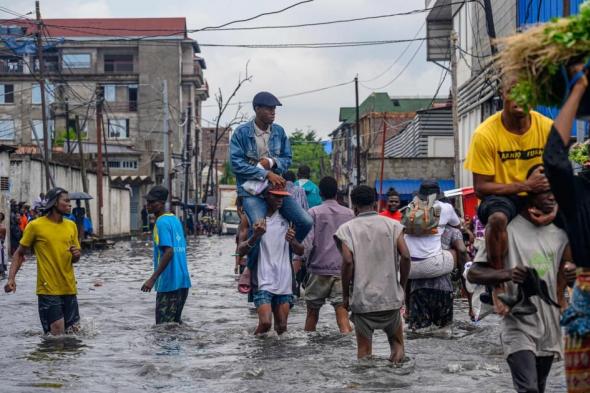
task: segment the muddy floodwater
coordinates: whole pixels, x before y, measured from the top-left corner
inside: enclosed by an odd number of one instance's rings
[[[257,322],[256,314],[244,295],[238,294],[233,270],[233,237],[203,237],[189,241],[189,267],[193,283],[183,315],[184,325],[154,326],[155,293],[141,293],[140,287],[151,271],[151,243],[144,241],[119,242],[111,249],[85,255],[76,267],[83,330],[79,335],[50,339],[43,337],[38,315],[35,288],[35,260],[29,259],[17,277],[17,294],[0,293],[0,392],[360,392],[513,392],[509,371],[502,356],[497,317],[488,317],[477,326],[468,323],[465,302],[457,300],[452,337],[406,337],[406,354],[410,359],[400,367],[393,368],[387,360],[389,354],[386,336],[380,331],[374,337],[374,359],[357,362],[354,336],[339,335],[331,306],[323,306],[317,333],[304,333],[305,304],[300,300],[291,311],[288,333],[280,337],[272,334],[264,338],[255,338],[252,334]],[[554,364],[548,383],[547,392],[565,392],[563,361]]]

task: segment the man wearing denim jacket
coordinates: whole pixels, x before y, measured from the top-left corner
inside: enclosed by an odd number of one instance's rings
[[[264,218],[267,210],[266,202],[261,194],[251,193],[252,189],[243,187],[245,182],[252,181],[266,181],[270,184],[284,186],[285,182],[281,175],[287,171],[291,163],[292,154],[290,145],[287,135],[282,127],[274,123],[275,113],[275,108],[282,105],[275,96],[267,92],[258,92],[253,99],[253,105],[256,115],[255,119],[238,127],[233,134],[230,143],[230,156],[232,168],[236,176],[238,197],[242,197],[243,208],[251,225]],[[285,197],[280,212],[284,218],[295,225],[296,238],[301,243],[313,225],[310,217],[298,204],[292,197]]]

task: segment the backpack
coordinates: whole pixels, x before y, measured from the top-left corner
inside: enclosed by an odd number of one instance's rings
[[[437,234],[440,219],[441,211],[440,205],[435,206],[436,194],[428,195],[428,200],[424,201],[417,196],[403,209],[401,224],[405,226],[405,233],[409,235],[418,236],[427,236]]]

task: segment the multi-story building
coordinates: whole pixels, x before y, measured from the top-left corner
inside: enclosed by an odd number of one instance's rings
[[[185,18],[140,18],[110,19],[44,19],[42,28],[43,58],[48,121],[53,158],[65,157],[68,161],[76,162],[81,144],[89,167],[94,167],[97,150],[97,103],[102,100],[103,152],[105,170],[116,183],[132,189],[132,229],[139,228],[137,218],[142,196],[148,183],[161,183],[164,176],[164,119],[169,116],[168,129],[171,157],[172,195],[181,199],[186,177],[189,182],[189,201],[194,199],[198,159],[193,154],[201,117],[201,102],[208,97],[208,89],[202,72],[206,67],[197,42],[187,36]],[[43,144],[40,68],[35,39],[37,27],[34,21],[0,20],[0,32],[4,45],[0,50],[0,143],[35,148]],[[183,174],[188,165],[182,165],[188,151],[192,164],[189,176]],[[189,107],[192,120],[190,129],[184,126]],[[82,143],[78,145],[76,133],[76,118]]]
[[[418,111],[439,105],[443,105],[444,100],[422,97],[390,97],[388,93],[382,92],[371,93],[359,106],[361,178],[361,183],[365,183],[374,178],[374,174],[369,172],[368,162],[381,157],[384,142],[396,135],[410,123]],[[332,141],[332,167],[340,188],[345,189],[356,183],[356,112],[354,107],[341,107],[339,115],[340,126],[330,134]]]
[[[456,182],[461,187],[472,186],[472,173],[462,168],[474,131],[481,122],[501,108],[497,70],[493,66],[493,49],[494,37],[501,38],[515,34],[531,25],[548,21],[553,18],[577,14],[583,0],[499,0],[478,2],[442,0],[426,0],[426,7],[431,9],[426,19],[427,25],[427,61],[450,64],[451,56],[451,33],[455,31],[457,39],[456,47],[458,95],[456,105],[458,113],[458,145],[459,173]],[[580,139],[585,139],[588,128],[586,122],[577,122],[572,133]],[[537,110],[554,119],[558,111],[554,108],[538,107]]]

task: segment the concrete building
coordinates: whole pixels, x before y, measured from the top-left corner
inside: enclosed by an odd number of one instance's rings
[[[379,92],[370,94],[359,106],[361,136],[360,140],[361,146],[361,183],[372,184],[368,181],[375,176],[367,165],[368,161],[381,157],[381,153],[384,139],[387,140],[398,134],[404,127],[412,121],[417,111],[441,104],[441,100],[435,100],[431,98],[417,97],[390,97],[388,93]],[[341,124],[329,135],[332,139],[332,169],[341,189],[346,189],[351,185],[356,184],[356,112],[354,107],[341,107],[339,113],[339,120]]]
[[[501,109],[501,99],[498,93],[498,83],[495,71],[491,66],[492,54],[490,34],[494,33],[498,38],[512,35],[528,25],[547,21],[553,18],[577,13],[583,0],[564,1],[560,0],[498,0],[490,1],[490,9],[487,16],[482,2],[460,2],[448,0],[426,0],[425,4],[427,8],[433,8],[426,17],[428,38],[427,43],[427,61],[448,63],[451,57],[450,44],[451,31],[455,31],[457,35],[457,74],[458,96],[457,105],[459,117],[458,127],[460,171],[457,181],[457,187],[467,187],[472,185],[472,173],[462,169],[474,130],[486,118]],[[587,125],[580,121],[573,132],[580,139],[586,137]],[[554,119],[557,113],[556,109],[539,107],[537,110]],[[569,9],[564,5],[569,4]]]
[[[189,200],[194,200],[198,160],[194,155],[201,116],[201,102],[208,97],[208,89],[203,73],[206,66],[197,42],[187,36],[185,18],[142,18],[114,19],[45,19],[43,33],[46,92],[51,143],[55,149],[53,159],[77,160],[79,149],[74,133],[65,130],[75,130],[77,117],[85,156],[91,170],[97,154],[97,97],[103,97],[103,158],[105,170],[119,186],[126,186],[132,190],[131,213],[131,230],[137,230],[141,198],[149,184],[162,182],[164,175],[163,119],[169,115],[168,131],[170,136],[172,195],[179,199],[183,197],[186,164],[182,166],[186,151],[192,164],[189,175]],[[0,137],[0,143],[36,148],[35,132],[42,140],[42,112],[39,83],[39,64],[33,39],[36,28],[32,22],[20,20],[0,20],[0,34],[5,45],[0,48]],[[189,106],[192,120],[190,129],[184,126]],[[164,82],[168,85],[166,91],[168,106],[164,105]],[[26,42],[32,50],[20,48]]]
[[[383,187],[381,187],[381,157],[369,158],[368,184],[374,185],[377,191],[386,194],[389,188],[393,187],[398,191],[403,202],[408,202],[418,189],[421,182],[425,179],[438,179],[442,190],[454,189],[453,169],[454,157],[452,119],[452,111],[450,106],[418,110],[416,115],[398,134],[386,141],[384,148],[383,171]]]

